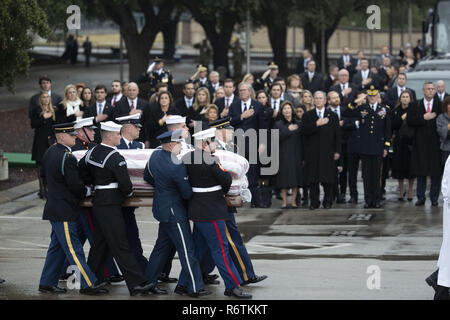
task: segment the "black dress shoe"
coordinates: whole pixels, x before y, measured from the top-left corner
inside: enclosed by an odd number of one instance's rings
[[[218,275],[214,274],[212,275],[207,275],[204,277],[203,278],[204,284],[209,284],[216,285],[220,284],[220,282],[218,279],[217,281]]]
[[[142,284],[134,287],[131,289],[130,290],[130,296],[135,296],[141,294],[148,294],[152,288],[155,285],[149,282],[146,282]]]
[[[381,206],[380,202],[375,202],[375,205],[374,203],[373,207],[379,209],[377,208],[381,208]]]
[[[309,207],[310,210],[314,210],[319,208],[318,207],[311,205]]]
[[[243,282],[241,285],[242,286],[244,286],[250,284],[257,283],[266,279],[269,276],[264,275],[262,276],[256,276]]]
[[[239,287],[236,287],[232,289],[225,289],[224,295],[229,296],[231,296],[242,299],[251,299],[252,297],[252,295],[245,292]]]
[[[303,206],[301,207],[308,207],[309,205],[309,201],[307,200],[303,200],[301,205]]]
[[[437,280],[438,282],[438,275],[439,269],[438,269],[425,279],[426,283],[433,288],[435,292],[437,291],[438,287]]]
[[[371,204],[367,203],[364,204],[364,209],[367,209],[372,207]]]
[[[109,293],[109,290],[105,288],[104,288],[107,284],[107,282],[101,282],[103,283],[96,284],[90,287],[84,288],[83,288],[79,290],[80,294],[91,295],[105,294]]]
[[[323,204],[323,208],[326,209],[330,209],[331,207],[331,205],[329,204]]]
[[[106,281],[109,283],[118,283],[124,281],[124,277],[122,275],[118,274],[116,275],[111,276],[107,278],[106,277]]]
[[[168,293],[167,290],[165,290],[161,288],[156,284],[157,285],[152,285],[149,291],[150,292],[157,295],[166,295]]]
[[[202,289],[196,292],[190,293],[188,293],[188,288],[184,286],[178,285],[177,285],[174,291],[176,294],[183,295],[187,295],[192,297],[196,297],[209,295],[213,293],[212,292],[204,289]]]
[[[418,206],[423,206],[425,204],[425,200],[419,200],[417,201],[416,201],[415,205]]]
[[[0,278],[0,284],[4,283],[5,281],[5,280]]]
[[[346,195],[342,194],[340,195],[339,195],[336,202],[340,204],[346,203],[345,196]]]
[[[432,204],[432,206],[437,207],[438,205],[438,201],[433,201]]]
[[[167,275],[168,274],[162,273],[158,278],[159,281],[166,283],[175,283],[179,280],[176,278],[172,278]]]
[[[61,288],[57,286],[49,286],[39,285],[39,291],[43,293],[53,293],[60,294],[65,293],[68,291],[64,288]]]

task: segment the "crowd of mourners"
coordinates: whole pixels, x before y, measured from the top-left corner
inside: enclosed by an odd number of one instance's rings
[[[155,58],[143,77],[136,82],[123,83],[115,79],[108,87],[101,85],[91,88],[84,83],[68,84],[65,88],[62,97],[52,90],[51,78],[44,76],[39,79],[40,91],[31,98],[29,108],[30,123],[35,132],[31,157],[40,165],[44,153],[55,141],[52,128],[54,124],[71,122],[81,118],[94,117],[95,124],[140,112],[142,128],[139,139],[146,147],[154,149],[161,144],[157,138],[167,130],[166,118],[171,115],[186,116],[186,124],[192,133],[197,122],[205,127],[220,119],[229,118],[232,128],[246,130],[279,129],[279,169],[276,175],[262,175],[261,170],[267,165],[251,163],[247,175],[252,196],[251,207],[269,207],[273,196],[282,200],[282,208],[306,207],[311,209],[330,208],[335,203],[358,203],[357,174],[361,162],[365,207],[379,208],[384,197],[387,178],[391,177],[399,181],[398,201],[412,201],[416,195],[416,205],[424,205],[427,177],[431,177],[430,202],[437,207],[443,166],[450,151],[449,133],[450,125],[450,97],[445,91],[445,83],[438,79],[423,84],[423,99],[417,100],[415,91],[408,87],[408,71],[412,70],[421,54],[420,48],[407,48],[400,58],[390,56],[388,47],[383,47],[372,65],[360,50],[354,58],[346,47],[336,63],[330,66],[327,74],[318,72],[316,61],[309,50],[304,50],[294,73],[285,78],[279,76],[279,68],[274,62],[269,63],[267,71],[259,77],[249,74],[236,81],[200,65],[192,76],[183,83],[182,94],[176,97],[172,75],[165,69],[163,59]],[[142,83],[149,83],[150,93],[145,99],[139,91]],[[270,153],[272,145],[259,145],[259,152]],[[97,131],[94,140],[100,143],[100,135]],[[320,184],[323,188],[323,198],[320,202]],[[41,187],[40,195],[45,198],[45,189]],[[249,157],[246,145],[243,155]],[[414,196],[414,184],[417,179],[416,193]]]

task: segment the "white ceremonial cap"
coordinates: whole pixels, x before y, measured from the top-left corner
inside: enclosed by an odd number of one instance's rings
[[[79,119],[74,122],[74,129],[79,129],[83,127],[91,127],[92,129],[97,128],[93,125],[93,121],[94,117],[90,117],[88,118],[83,118]]]
[[[140,119],[141,115],[140,113],[136,113],[136,114],[120,117],[116,118],[116,121],[118,121],[123,125],[127,124],[131,124],[141,127],[143,126],[140,123]]]
[[[171,115],[166,118],[166,124],[174,124],[185,123],[186,121],[186,117],[183,117],[179,115]]]
[[[117,124],[112,121],[108,121],[104,122],[101,122],[101,130],[113,132],[120,132],[122,125]]]
[[[211,128],[195,133],[193,136],[195,140],[204,140],[212,138],[216,138],[215,137],[216,128]]]

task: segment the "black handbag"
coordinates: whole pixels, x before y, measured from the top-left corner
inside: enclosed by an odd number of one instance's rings
[[[406,119],[404,121],[403,119],[401,126],[399,130],[399,135],[400,139],[401,139],[408,143],[412,143],[412,141],[414,137],[415,131],[413,127],[408,126]]]
[[[270,208],[272,204],[272,188],[269,186],[262,184],[264,185],[257,186],[253,195],[254,198],[253,203],[254,203],[256,207],[265,208]]]

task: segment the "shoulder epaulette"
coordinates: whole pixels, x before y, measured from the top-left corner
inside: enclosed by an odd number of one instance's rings
[[[354,107],[350,102],[348,105],[349,110],[350,109],[354,109]]]

